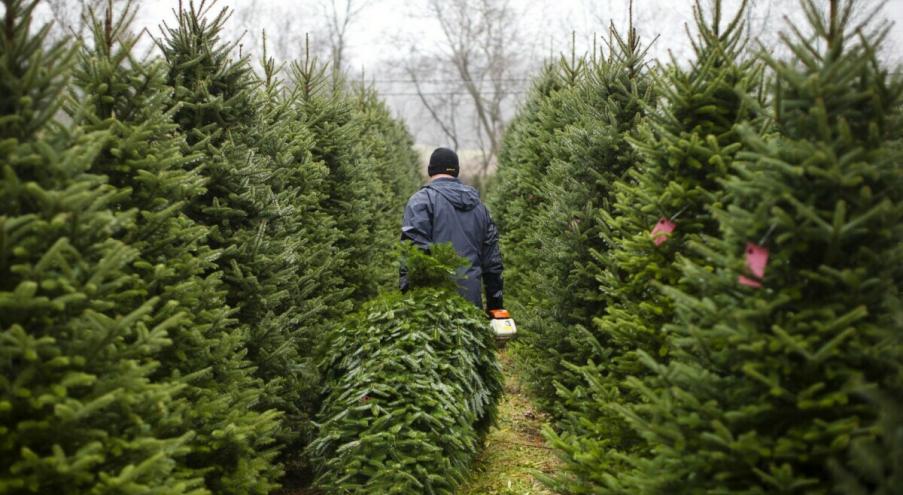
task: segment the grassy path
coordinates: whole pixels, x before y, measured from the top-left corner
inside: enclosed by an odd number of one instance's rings
[[[557,461],[554,452],[546,446],[540,433],[545,420],[526,396],[513,372],[513,366],[505,350],[501,350],[499,357],[506,378],[505,395],[499,407],[499,423],[488,435],[485,448],[474,466],[475,476],[459,491],[459,495],[551,495],[552,493],[535,480],[531,472],[538,471],[549,473],[556,469]]]

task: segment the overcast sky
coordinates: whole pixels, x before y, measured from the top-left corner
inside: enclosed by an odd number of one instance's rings
[[[541,46],[540,50],[532,50],[524,55],[543,57],[550,51],[569,50],[571,31],[577,31],[578,44],[585,49],[592,38],[592,33],[605,31],[604,22],[611,18],[617,26],[626,24],[626,0],[512,0],[512,4],[520,14],[520,18],[511,20],[519,24],[532,42]],[[374,67],[396,55],[398,38],[415,35],[428,44],[438,38],[436,25],[422,16],[422,0],[371,0],[351,29],[349,51],[352,67]],[[692,22],[692,0],[635,0],[636,23],[643,35],[661,34],[653,52],[660,56],[670,49],[687,47],[683,24]],[[311,24],[318,22],[317,0],[258,0],[263,20],[269,15],[289,15],[293,17],[299,30],[311,30]],[[140,0],[140,16],[137,22],[152,29],[162,21],[172,17],[171,9],[178,5],[178,0]],[[898,53],[903,47],[903,0],[888,0],[884,15],[895,23],[889,43]],[[793,15],[798,9],[798,0],[773,0],[769,31],[776,32],[784,26],[783,15]],[[220,0],[217,5],[240,8],[249,0]],[[739,2],[735,0],[726,0],[726,11]],[[266,27],[266,22],[261,22],[261,28]]]
[[[363,72],[369,80],[376,80],[377,86],[394,109],[407,120],[418,142],[428,145],[442,144],[436,127],[428,124],[410,81],[398,76],[397,67],[414,46],[428,50],[440,40],[438,23],[424,14],[426,0],[367,0],[367,5],[349,29],[346,59],[354,77]],[[521,31],[523,41],[516,51],[524,66],[537,67],[552,54],[570,53],[572,32],[579,52],[592,50],[594,34],[603,35],[610,20],[622,31],[627,25],[627,0],[509,0],[517,15],[510,20]],[[246,48],[260,39],[260,30],[267,29],[270,40],[280,37],[288,42],[288,57],[299,58],[303,53],[303,40],[306,32],[310,32],[316,43],[326,44],[321,6],[331,0],[219,0],[217,6],[238,9],[230,23],[228,37],[235,37],[247,29],[244,40]],[[659,35],[650,52],[652,58],[665,59],[670,51],[679,58],[689,56],[690,49],[684,25],[692,23],[692,0],[634,0],[635,23],[641,35],[647,42]],[[798,19],[800,15],[799,0],[750,0],[756,7],[751,13],[765,44],[773,46],[778,33],[786,27],[785,16]],[[888,0],[881,15],[894,24],[884,50],[884,57],[897,63],[903,62],[903,0]],[[158,36],[160,23],[174,19],[172,10],[178,6],[178,0],[137,0],[140,11],[135,23]],[[525,77],[510,88],[515,103],[529,87],[529,78]],[[724,0],[724,11],[732,13],[741,0]],[[863,0],[874,3],[881,0]]]

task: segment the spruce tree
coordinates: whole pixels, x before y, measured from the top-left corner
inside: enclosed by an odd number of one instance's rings
[[[644,66],[644,50],[632,28],[626,39],[612,30],[610,56],[577,62],[577,57],[562,63],[573,84],[554,94],[540,106],[540,121],[549,126],[547,139],[541,142],[541,155],[533,157],[542,167],[524,187],[537,193],[523,205],[530,229],[520,231],[524,239],[510,248],[522,268],[520,285],[531,288],[532,294],[518,298],[518,310],[524,312],[523,336],[516,348],[517,358],[526,380],[542,408],[561,418],[564,412],[556,391],[556,379],[572,387],[578,376],[567,368],[567,362],[583,363],[589,356],[587,328],[591,328],[593,310],[598,303],[592,253],[607,246],[601,235],[604,225],[594,219],[594,211],[610,204],[611,184],[623,174],[632,161],[624,136],[637,124],[653,95]]]
[[[382,253],[389,252],[388,246],[394,245],[397,240],[400,227],[400,214],[411,195],[421,186],[423,179],[421,172],[420,157],[413,147],[413,140],[403,121],[394,118],[385,102],[380,99],[378,94],[373,88],[361,85],[353,89],[352,97],[356,112],[356,119],[361,127],[360,141],[363,149],[375,170],[381,189],[380,202],[377,206],[381,223],[377,228]],[[394,280],[396,273],[381,274],[381,279],[386,276]]]
[[[635,137],[628,138],[638,155],[625,154],[623,158],[639,162],[614,188],[615,203],[594,213],[605,228],[612,249],[595,249],[590,265],[598,274],[597,297],[605,311],[597,311],[590,364],[572,371],[583,376],[569,388],[560,389],[569,413],[562,436],[555,436],[557,446],[566,453],[568,474],[560,477],[562,490],[575,493],[622,492],[613,480],[624,468],[621,453],[639,453],[648,447],[611,406],[623,406],[639,399],[623,387],[627,377],[641,378],[647,371],[636,354],[640,351],[668,360],[668,340],[661,328],[674,320],[674,307],[658,286],[680,284],[679,256],[691,257],[683,247],[698,236],[717,233],[717,225],[707,209],[724,201],[725,193],[720,185],[740,148],[736,131],[737,124],[756,117],[754,96],[760,72],[754,59],[742,59],[745,4],[722,26],[722,2],[716,1],[706,17],[700,2],[693,6],[698,34],[693,43],[695,58],[687,68],[673,62],[657,84],[665,104],[649,114]],[[660,223],[675,228],[671,234],[657,239],[650,232]]]
[[[311,416],[316,407],[319,390],[315,350],[327,323],[334,316],[333,307],[342,295],[341,279],[332,272],[330,260],[338,237],[335,222],[323,207],[328,171],[323,163],[315,160],[312,153],[315,137],[312,131],[295,117],[295,100],[279,78],[282,68],[264,53],[262,60],[262,91],[255,92],[256,121],[232,136],[266,163],[266,194],[258,196],[259,211],[266,214],[244,244],[251,249],[248,265],[256,282],[256,286],[238,290],[245,291],[241,317],[253,330],[248,354],[257,367],[257,375],[268,384],[263,402],[285,413],[285,427],[279,440],[286,445],[285,456],[296,468],[301,461],[298,456],[312,435]]]
[[[535,225],[526,245],[535,247],[534,260],[526,277],[526,286],[533,289],[531,328],[524,345],[529,347],[528,382],[532,384],[540,405],[558,418],[564,417],[566,405],[558,399],[556,387],[573,388],[580,376],[569,367],[569,363],[583,364],[591,357],[590,334],[593,316],[598,313],[601,299],[596,278],[598,270],[593,261],[593,253],[607,251],[609,243],[605,236],[607,228],[598,211],[608,209],[613,201],[613,184],[625,174],[636,158],[626,139],[639,122],[653,98],[651,81],[645,70],[644,49],[632,26],[624,38],[612,28],[610,53],[607,57],[591,60],[583,78],[569,91],[562,92],[556,107],[576,118],[557,131],[547,146],[550,162],[541,182],[540,194],[545,200],[537,208]]]
[[[747,126],[740,129],[745,148],[725,185],[729,202],[711,207],[719,226],[719,236],[689,243],[695,254],[708,260],[704,265],[689,258],[680,264],[687,287],[666,289],[674,300],[678,322],[668,327],[672,356],[667,364],[642,351],[640,355],[653,374],[629,383],[646,400],[622,411],[652,447],[652,457],[628,459],[637,468],[622,478],[631,493],[830,493],[833,488],[831,463],[846,461],[847,448],[880,435],[879,409],[859,392],[863,389],[897,398],[901,392],[900,338],[899,323],[903,214],[898,121],[903,85],[879,64],[875,54],[887,30],[853,23],[861,1],[831,0],[823,11],[815,1],[802,1],[808,27],[793,26],[781,39],[792,55],[787,61],[763,54],[774,74],[776,136],[763,139]]]
[[[830,464],[835,493],[846,495],[899,495],[903,489],[903,402],[899,398],[864,390],[861,392],[878,410],[878,420],[873,431],[874,435],[860,437],[851,441],[845,455],[833,460]],[[888,337],[899,340],[899,333],[894,336],[888,331]],[[892,331],[899,332],[900,328],[892,328]]]
[[[420,179],[403,187],[399,181],[412,179],[416,154],[407,141],[407,133],[402,130],[400,134],[390,135],[394,123],[381,105],[376,92],[363,86],[345,88],[345,97],[352,108],[351,118],[359,132],[353,139],[359,155],[357,168],[366,168],[372,171],[371,195],[369,208],[370,222],[370,249],[372,257],[383,256],[389,253],[398,241],[401,213],[408,198],[419,187]],[[390,264],[379,264],[371,260],[373,280],[368,289],[357,297],[373,297],[379,288],[388,288],[396,285],[398,275]],[[407,196],[403,198],[394,192],[405,188]]]
[[[133,230],[139,221],[133,211],[119,207],[130,193],[90,170],[111,137],[108,132],[66,128],[54,120],[62,104],[74,50],[66,47],[71,40],[46,45],[49,26],[30,32],[36,1],[5,0],[0,49],[0,157],[3,173],[0,185],[0,432],[0,493],[91,493],[205,494],[199,473],[178,468],[187,453],[191,432],[161,433],[160,425],[172,424],[171,414],[179,414],[181,384],[151,379],[161,365],[155,358],[170,348],[172,331],[185,321],[184,313],[158,318],[158,312],[170,310],[163,298],[145,294],[143,282],[132,267],[141,261],[141,252],[117,238],[122,232]]]

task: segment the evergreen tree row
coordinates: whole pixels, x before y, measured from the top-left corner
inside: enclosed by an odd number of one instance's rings
[[[854,0],[801,1],[805,21],[781,35],[783,58],[747,45],[745,5],[726,13],[718,0],[705,9],[697,2],[693,59],[648,70],[646,61],[629,64],[632,43],[609,43],[610,56],[587,60],[577,84],[552,86],[571,66],[548,70],[507,135],[493,198],[506,249],[519,288],[511,288],[526,336],[516,349],[531,388],[557,421],[547,434],[564,461],[564,472],[545,480],[562,494],[791,493],[900,493],[903,426],[899,401],[903,379],[900,296],[903,235],[901,112],[903,81],[877,57],[888,30],[866,3]],[[601,85],[589,76],[600,65],[631,85]],[[610,91],[599,101],[579,89],[593,84]],[[582,117],[555,121],[551,116],[582,107]]]
[[[93,39],[47,44],[48,26],[32,26],[36,0],[5,0],[0,51],[0,379],[0,493],[265,493],[277,488],[286,462],[304,466],[303,451],[313,437],[312,416],[319,408],[318,343],[323,332],[396,276],[387,258],[397,234],[397,208],[420,183],[410,136],[371,89],[348,87],[321,63],[309,57],[284,70],[263,54],[259,71],[221,34],[229,13],[190,3],[155,41],[163,57],[146,59],[136,55],[132,4],[116,15],[110,10],[92,15]]]

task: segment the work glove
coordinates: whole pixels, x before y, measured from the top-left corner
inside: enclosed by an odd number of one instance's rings
[[[503,281],[501,273],[483,273],[483,282],[486,298],[486,306],[487,312],[496,309],[503,309]]]

